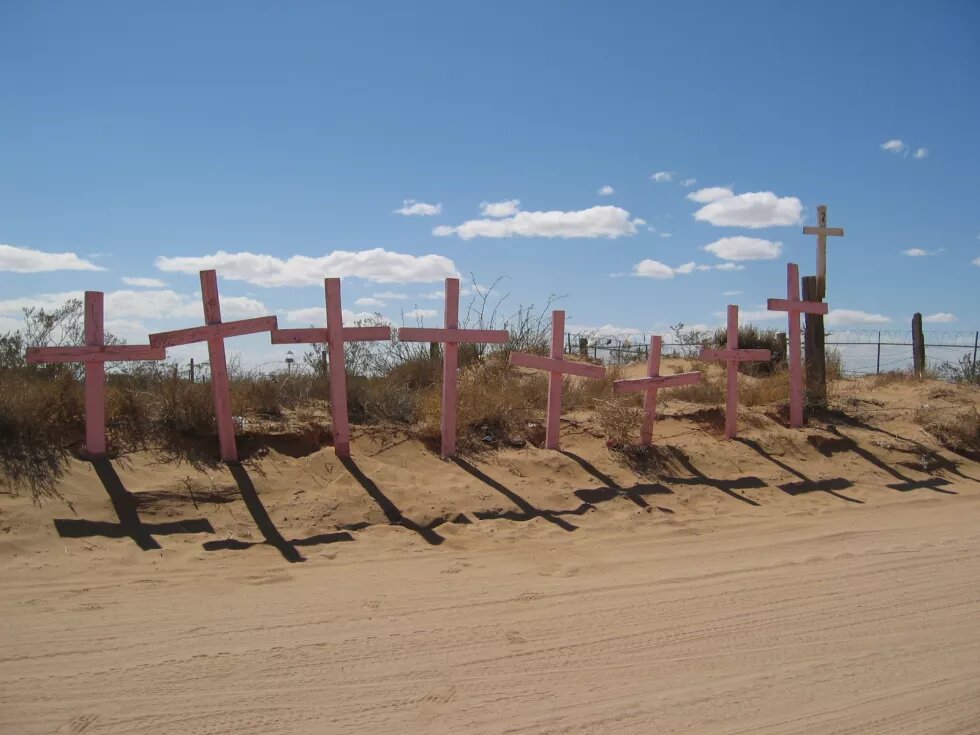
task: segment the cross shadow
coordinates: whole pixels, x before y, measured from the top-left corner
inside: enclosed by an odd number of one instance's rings
[[[563,511],[540,509],[536,507],[524,498],[461,458],[455,457],[451,460],[466,472],[498,492],[519,508],[521,513],[512,511],[494,512],[477,512],[473,515],[482,520],[501,518],[505,518],[509,520],[526,521],[535,518],[541,518],[568,532],[577,530],[577,526],[561,518],[562,515],[582,515],[592,507],[586,503],[573,510]]]
[[[342,541],[352,541],[353,537],[347,532],[321,534],[304,539],[285,539],[273,522],[259,496],[253,483],[244,466],[236,463],[227,465],[239,489],[243,501],[264,538],[262,542],[252,542],[235,539],[225,539],[206,542],[203,546],[207,551],[226,550],[242,550],[263,544],[267,544],[277,549],[287,561],[293,563],[306,561],[296,547],[332,543]]]
[[[919,489],[929,489],[939,493],[957,495],[956,491],[941,488],[950,483],[946,478],[932,477],[922,480],[913,480],[892,467],[868,450],[861,446],[852,438],[843,434],[835,426],[829,426],[825,429],[834,435],[833,439],[812,435],[807,438],[810,444],[825,456],[829,457],[836,453],[847,451],[852,452],[901,482],[886,485],[888,488],[903,492]]]
[[[94,459],[92,464],[99,479],[108,494],[119,523],[81,519],[54,519],[54,525],[60,536],[67,538],[79,538],[93,536],[101,536],[109,538],[130,538],[144,551],[162,548],[154,536],[179,534],[214,533],[211,523],[204,518],[158,523],[145,523],[139,518],[137,497],[127,490],[108,459]]]
[[[587,488],[574,491],[575,495],[585,502],[593,505],[622,497],[628,499],[639,507],[646,509],[651,508],[644,496],[661,494],[665,495],[674,494],[671,489],[659,483],[647,483],[629,488],[624,488],[610,476],[604,473],[582,457],[566,450],[557,450],[562,454],[575,462],[586,472],[606,486],[598,488]],[[667,512],[672,511],[658,506],[660,510]]]
[[[833,478],[817,481],[812,480],[798,470],[777,459],[767,452],[754,440],[737,436],[736,440],[754,450],[761,456],[785,471],[800,478],[801,482],[792,482],[777,486],[783,491],[792,496],[813,492],[821,491],[848,502],[863,504],[864,501],[844,495],[837,491],[854,486],[847,478]]]
[[[365,475],[352,458],[348,457],[341,457],[339,461],[377,504],[390,524],[401,526],[416,533],[428,543],[432,545],[440,545],[445,539],[432,528],[423,527],[405,516],[397,506],[380,490],[375,482]]]
[[[692,477],[681,477],[673,476],[664,478],[665,481],[673,484],[692,485],[703,485],[715,488],[733,498],[755,507],[762,506],[759,502],[735,492],[740,489],[752,489],[765,487],[766,483],[758,477],[752,476],[741,477],[731,480],[725,480],[710,478],[706,476],[692,464],[688,458],[685,456],[677,459],[683,467]]]

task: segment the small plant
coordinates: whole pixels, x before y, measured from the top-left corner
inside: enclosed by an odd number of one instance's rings
[[[919,408],[914,413],[913,420],[938,439],[943,446],[952,451],[976,459],[980,459],[980,416],[975,406],[952,409],[935,407],[926,405]]]
[[[936,372],[939,378],[948,382],[975,385],[980,385],[980,364],[975,362],[970,354],[963,354],[958,362],[952,363],[947,361],[942,363],[937,367]]]
[[[595,399],[594,404],[596,420],[610,444],[614,446],[626,445],[630,443],[638,431],[643,411],[634,402],[626,400],[622,397],[617,396],[606,399]]]

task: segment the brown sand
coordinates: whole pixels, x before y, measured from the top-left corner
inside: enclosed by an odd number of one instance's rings
[[[120,486],[115,511],[103,486],[117,483],[111,471],[77,462],[60,486],[76,512],[57,502],[35,509],[27,498],[0,497],[2,649],[0,653],[0,733],[340,733],[409,732],[972,733],[980,725],[980,464],[947,451],[909,419],[914,407],[980,404],[979,392],[927,383],[898,383],[871,390],[869,381],[852,381],[835,399],[844,412],[825,414],[802,431],[788,431],[762,408],[745,412],[743,442],[724,443],[718,436],[720,412],[668,402],[655,436],[662,447],[649,474],[639,477],[607,450],[586,417],[573,417],[562,434],[567,453],[510,448],[459,464],[440,461],[417,443],[363,435],[353,443],[357,464],[343,467],[326,447],[294,458],[275,451],[234,475],[226,467],[202,471],[141,456],[114,465]]]

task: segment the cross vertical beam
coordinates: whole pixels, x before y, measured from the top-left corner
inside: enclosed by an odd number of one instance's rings
[[[822,302],[804,301],[800,300],[800,282],[798,265],[794,263],[787,263],[787,299],[769,299],[767,307],[771,311],[787,311],[789,320],[788,341],[788,360],[790,380],[790,427],[801,428],[804,422],[803,407],[803,363],[800,321],[800,313],[822,315],[828,313],[828,305]]]
[[[235,438],[235,428],[230,399],[230,388],[228,376],[224,339],[216,334],[207,339],[215,415],[222,459],[227,462],[238,462],[238,456]],[[215,270],[200,271],[200,277],[205,324],[211,326],[221,324],[220,304]]]
[[[816,227],[805,226],[802,234],[817,235],[817,252],[816,263],[818,284],[817,282],[818,295],[820,299],[825,298],[826,294],[826,248],[828,236],[844,237],[844,228],[827,228],[827,205],[818,205],[817,210],[818,223]]]
[[[604,367],[568,361],[563,358],[563,339],[565,315],[564,310],[554,310],[552,320],[552,337],[549,358],[524,353],[512,352],[509,359],[510,364],[521,367],[547,371],[549,375],[545,449],[559,449],[560,425],[563,379],[564,374],[568,374],[591,378],[603,378],[606,372]]]
[[[660,376],[662,337],[658,335],[651,336],[647,366],[647,377],[638,379],[629,379],[613,381],[614,394],[639,390],[644,392],[643,410],[639,446],[648,446],[652,445],[653,427],[656,419],[657,391],[662,388],[695,384],[701,381],[701,372],[680,373],[667,376]]]

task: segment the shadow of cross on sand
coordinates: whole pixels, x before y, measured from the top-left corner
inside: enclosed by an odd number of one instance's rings
[[[648,511],[651,507],[643,497],[648,495],[673,494],[671,489],[659,483],[651,483],[639,485],[629,488],[624,488],[611,477],[601,471],[592,464],[582,457],[566,450],[559,450],[560,453],[577,463],[583,470],[604,484],[606,487],[594,488],[585,488],[574,491],[575,495],[585,502],[593,505],[611,500],[617,497],[627,498],[639,507]],[[670,509],[658,506],[658,510],[668,513],[674,513]]]
[[[108,494],[119,523],[81,519],[54,519],[54,526],[62,538],[79,538],[97,536],[112,538],[130,538],[144,551],[162,548],[153,536],[160,535],[214,533],[211,523],[203,518],[157,523],[145,523],[139,518],[137,497],[125,487],[109,460],[102,458],[91,461],[96,473]]]
[[[343,532],[319,534],[305,539],[286,539],[274,524],[259,496],[253,483],[244,466],[232,462],[228,467],[238,487],[246,507],[264,538],[261,542],[244,541],[236,539],[224,539],[205,542],[203,546],[206,551],[227,550],[245,550],[265,543],[277,549],[287,561],[293,563],[306,561],[296,547],[355,540],[349,533]]]
[[[825,492],[835,497],[852,503],[863,504],[864,501],[841,494],[837,491],[854,486],[853,483],[845,478],[832,478],[815,481],[789,465],[777,459],[763,449],[756,441],[742,437],[736,437],[737,441],[751,448],[761,456],[787,472],[800,478],[800,482],[791,482],[777,486],[791,496],[812,492]]]

